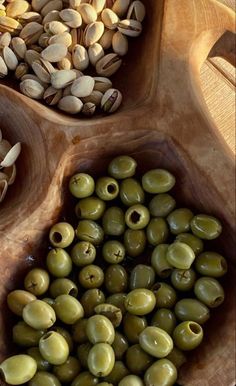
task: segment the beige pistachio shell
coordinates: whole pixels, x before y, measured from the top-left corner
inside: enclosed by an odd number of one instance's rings
[[[89,96],[92,92],[94,87],[95,82],[93,78],[90,76],[82,76],[80,77],[74,81],[71,87],[71,91],[72,95],[73,95],[80,98]]]
[[[5,63],[9,70],[15,71],[16,68],[18,64],[18,60],[15,54],[11,48],[7,46],[5,46],[2,51],[3,58]]]
[[[101,101],[101,107],[105,113],[112,113],[116,111],[120,106],[122,101],[122,95],[119,90],[113,88],[106,91]]]
[[[119,31],[117,31],[113,36],[112,43],[112,47],[114,52],[120,56],[123,56],[127,54],[128,50],[128,40],[126,36]]]
[[[80,99],[74,96],[70,95],[68,96],[66,96],[61,99],[58,104],[58,108],[63,111],[72,114],[76,114],[80,112],[83,106],[83,104]]]
[[[76,73],[72,70],[61,70],[51,74],[51,83],[54,88],[58,89],[62,89],[66,87],[73,82],[76,78]]]
[[[1,167],[6,168],[4,167],[9,167],[13,165],[18,157],[21,151],[21,143],[16,143],[8,152],[1,163],[0,164]]]
[[[23,94],[33,99],[39,100],[37,99],[42,99],[44,92],[44,88],[40,82],[36,80],[30,79],[26,79],[28,80],[23,80],[20,84],[20,89]]]
[[[90,46],[88,50],[88,54],[90,62],[94,67],[98,61],[99,60],[105,55],[104,51],[102,47],[99,43],[94,43],[94,44]]]
[[[107,77],[113,75],[120,67],[122,63],[122,59],[116,54],[112,53],[106,55],[102,58],[96,63],[96,70],[97,74],[103,76]]]

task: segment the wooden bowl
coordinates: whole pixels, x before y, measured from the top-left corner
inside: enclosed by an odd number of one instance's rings
[[[209,114],[201,92],[199,76],[201,66],[214,44],[227,30],[234,32],[234,13],[215,0],[182,0],[177,2],[173,0],[146,0],[147,15],[143,37],[135,41],[123,69],[113,82],[121,88],[124,95],[124,106],[118,113],[107,117],[96,117],[92,120],[71,118],[31,100],[5,85],[0,86],[0,120],[4,136],[13,142],[19,141],[23,142],[23,150],[17,166],[18,170],[17,179],[1,207],[0,218],[0,361],[13,352],[10,342],[11,327],[14,321],[6,306],[6,296],[9,291],[22,285],[23,274],[31,267],[43,262],[48,229],[62,214],[61,206],[66,214],[68,206],[67,185],[69,176],[76,171],[89,171],[94,175],[102,172],[111,158],[118,154],[130,154],[136,158],[141,172],[154,167],[166,167],[177,176],[176,194],[180,204],[185,204],[199,212],[211,213],[222,220],[224,231],[215,246],[229,260],[229,272],[225,280],[226,301],[219,311],[212,312],[212,319],[207,325],[204,343],[199,350],[189,355],[188,363],[181,369],[179,384],[191,386],[233,386],[235,382],[235,276],[234,236],[235,226],[234,181],[235,170],[233,154],[229,150]]]

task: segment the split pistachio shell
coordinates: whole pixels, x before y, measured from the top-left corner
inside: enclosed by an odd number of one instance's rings
[[[4,173],[7,177],[7,181],[9,186],[13,184],[15,180],[16,176],[16,167],[14,163],[13,165],[7,168],[4,168]]]
[[[37,42],[40,36],[43,32],[43,26],[40,24],[36,22],[31,22],[27,24],[26,24],[20,33],[20,35],[19,36],[25,41],[26,45],[33,44]]]
[[[82,76],[80,77],[74,81],[71,87],[71,94],[77,97],[85,97],[89,96],[92,92],[94,87],[95,82],[93,78],[89,76]]]
[[[85,102],[82,109],[82,113],[87,116],[91,116],[95,113],[96,109],[96,105],[94,103],[90,102],[86,102],[86,104]]]
[[[103,95],[101,92],[97,91],[92,91],[92,92],[89,96],[82,98],[82,100],[84,103],[91,102],[89,103],[93,103],[96,105],[94,106],[99,106],[101,102]]]
[[[109,78],[103,77],[94,77],[95,83],[94,87],[94,91],[99,91],[103,93],[105,93],[108,89],[112,87],[112,83]]]
[[[76,78],[76,73],[72,70],[61,70],[51,74],[51,83],[54,88],[58,89],[62,89],[66,87],[73,82]]]
[[[51,81],[51,75],[54,71],[55,73],[55,69],[50,62],[49,62],[46,60],[41,59],[34,61],[32,64],[32,68],[39,79],[45,83],[50,83]]]
[[[72,95],[68,95],[70,96],[66,96],[61,99],[58,104],[59,109],[68,113],[72,114],[76,114],[80,112],[83,106],[83,104],[80,99]]]
[[[32,50],[27,50],[25,54],[25,59],[26,63],[28,63],[31,67],[33,63],[33,62],[41,58],[40,53],[36,52],[38,51]]]
[[[105,55],[102,59],[101,59],[97,62],[96,67],[96,71],[98,75],[105,76],[110,76],[114,74],[120,67],[122,63],[122,61],[120,57],[116,54],[113,53]]]
[[[8,3],[6,9],[6,13],[8,17],[11,17],[15,19],[21,15],[22,14],[26,12],[30,9],[30,3],[24,0],[16,0],[12,2],[10,2]]]
[[[82,22],[82,18],[79,12],[73,9],[65,9],[60,12],[60,16],[64,23],[71,28],[77,28],[81,26]]]
[[[39,13],[30,11],[22,14],[18,17],[18,20],[21,24],[23,26],[31,22],[36,22],[40,24],[42,21],[42,17]]]
[[[140,35],[142,31],[142,25],[139,21],[130,19],[131,20],[127,19],[123,20],[118,23],[118,30],[123,34],[132,37],[136,37]]]
[[[20,89],[23,94],[33,99],[42,99],[44,92],[44,88],[38,81],[30,79],[29,79],[22,81],[20,84]]]
[[[63,7],[63,3],[62,0],[50,0],[52,1],[48,1],[46,5],[41,9],[41,14],[42,16],[46,16],[50,11],[55,10],[61,11]]]
[[[69,27],[67,25],[60,21],[54,20],[56,21],[50,21],[52,22],[45,23],[44,28],[45,32],[49,33],[53,35],[60,34],[64,32],[69,32]]]
[[[88,24],[84,31],[84,43],[86,47],[88,47],[95,43],[99,41],[99,40],[102,36],[104,32],[104,25],[101,21],[98,21]]]
[[[104,112],[111,113],[115,112],[119,107],[122,101],[122,95],[119,90],[115,89],[108,89],[103,96],[102,100],[101,101],[101,108],[102,108]]]
[[[18,64],[18,60],[15,54],[11,48],[6,46],[5,45],[2,52],[5,63],[9,70],[15,71],[16,68]]]
[[[78,44],[73,48],[72,53],[72,58],[73,64],[75,68],[82,71],[86,69],[89,65],[89,59],[88,54],[86,48],[81,45]]]
[[[22,25],[16,20],[10,17],[6,16],[0,16],[0,32],[4,32],[2,33],[8,32],[14,35],[18,34],[22,29]]]
[[[53,10],[51,11],[47,14],[46,15],[43,19],[42,24],[44,25],[51,22],[52,21],[61,21],[60,14],[61,13],[57,10]]]
[[[13,165],[18,157],[21,151],[21,145],[19,142],[13,146],[6,155],[2,162],[0,164],[1,167],[9,167]]]
[[[99,43],[95,43],[91,45],[88,50],[88,54],[90,62],[94,67],[98,61],[99,60],[105,55],[102,47]]]
[[[59,102],[62,97],[62,90],[53,88],[55,87],[49,86],[45,91],[43,98],[48,105],[55,105]]]
[[[123,17],[126,13],[128,9],[130,2],[130,0],[116,0],[113,5],[112,8],[112,9],[119,17]]]
[[[103,10],[101,16],[102,22],[104,23],[105,27],[112,30],[116,29],[119,21],[119,18],[116,13],[111,10],[112,9],[107,8]]]
[[[14,37],[11,41],[12,46],[13,50],[17,56],[21,59],[25,59],[24,58],[27,48],[25,43],[24,40],[19,37]]]
[[[112,41],[112,47],[115,53],[119,55],[119,56],[123,56],[127,54],[128,50],[128,40],[125,35],[124,36],[121,32],[117,31],[113,36]]]
[[[136,20],[140,22],[142,22],[144,18],[146,13],[145,8],[145,7],[141,1],[137,0],[138,1],[133,1],[130,5],[127,14],[127,19],[131,19]]]

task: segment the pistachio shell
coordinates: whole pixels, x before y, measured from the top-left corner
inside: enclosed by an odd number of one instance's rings
[[[28,23],[32,22],[36,22],[40,24],[41,24],[42,20],[42,18],[40,14],[36,12],[32,12],[32,11],[30,12],[26,12],[20,15],[20,18],[19,16],[18,20],[22,25],[23,26],[27,24]]]
[[[43,26],[40,24],[36,22],[31,22],[27,24],[26,24],[20,33],[20,35],[19,36],[24,40],[26,45],[33,44],[37,42],[40,36],[43,32]]]
[[[33,99],[42,99],[44,92],[44,88],[40,82],[32,79],[26,79],[28,80],[23,80],[20,84],[20,89],[23,94]]]
[[[130,2],[130,0],[116,0],[113,5],[112,8],[112,9],[119,17],[123,17],[126,13],[128,9]]]
[[[118,23],[118,30],[123,34],[132,37],[136,37],[140,35],[142,31],[142,24],[138,21],[130,19],[127,19],[123,20]]]
[[[106,29],[102,37],[100,38],[99,43],[103,48],[104,50],[108,50],[111,46],[112,44],[112,39],[115,32],[116,31],[112,30]]]
[[[80,99],[74,96],[70,95],[71,96],[66,96],[61,99],[58,104],[59,109],[71,114],[76,114],[80,112],[83,106],[83,104]]]
[[[63,58],[59,63],[58,61],[57,65],[60,70],[68,70],[72,69],[72,55],[68,52],[65,58]]]
[[[26,44],[25,43],[23,39],[19,37],[13,37],[11,43],[13,50],[17,56],[21,59],[24,59],[25,54],[27,50]]]
[[[13,35],[17,34],[22,28],[22,25],[16,20],[7,16],[0,16],[0,32],[8,32],[12,34]]]
[[[0,79],[4,77],[8,74],[8,69],[5,63],[5,62],[1,56],[0,57]]]
[[[91,116],[95,113],[96,109],[96,105],[95,104],[91,102],[88,102],[84,104],[82,109],[82,113],[87,116]]]
[[[120,56],[123,56],[127,54],[128,50],[128,40],[126,36],[121,33],[122,32],[117,31],[113,36],[112,43],[112,47],[114,52]]]
[[[38,43],[40,47],[45,48],[49,45],[49,41],[51,37],[51,35],[47,33],[43,33],[39,38]],[[57,36],[56,34],[55,36]]]
[[[127,19],[132,19],[136,20],[140,22],[142,22],[145,16],[146,10],[145,12],[145,7],[143,3],[141,1],[137,0],[138,1],[133,1],[129,7],[127,14]]]
[[[110,79],[105,77],[94,77],[95,83],[94,90],[99,91],[102,93],[105,93],[108,89],[112,87],[112,83]]]
[[[68,51],[66,46],[62,44],[52,44],[50,45],[42,51],[41,55],[43,59],[49,62],[56,63],[54,62],[58,62],[61,60],[66,56]]]
[[[94,9],[92,5],[86,3],[82,3],[78,8],[79,13],[81,14],[83,21],[85,24],[89,24],[96,21],[97,19],[97,13],[95,9]]]
[[[8,188],[8,184],[6,180],[0,180],[0,204],[4,199]]]
[[[97,106],[99,106],[101,102],[101,100],[103,96],[103,94],[99,91],[92,91],[92,92],[89,96],[82,98],[81,98],[83,102],[83,103],[87,103],[89,102],[95,104]]]
[[[89,47],[88,52],[89,57],[90,61],[90,63],[94,66],[96,65],[97,61],[101,59],[105,54],[103,49],[101,45],[99,43],[95,43]]]
[[[7,16],[11,17],[16,19],[18,17],[29,10],[30,9],[30,5],[27,1],[23,0],[16,0],[12,2],[9,2],[6,8],[6,12]]]
[[[62,44],[68,48],[72,43],[72,38],[70,33],[68,32],[62,32],[64,33],[53,35],[55,36],[50,37],[48,41],[49,45],[54,44]]]
[[[106,91],[101,101],[101,107],[105,113],[112,113],[116,111],[119,107],[122,101],[122,95],[119,90],[115,89],[110,89]]]
[[[48,105],[55,105],[59,102],[62,97],[62,90],[55,89],[55,88],[51,86],[46,89],[43,97],[45,101]]]
[[[82,76],[80,77],[74,81],[71,87],[71,91],[72,95],[73,95],[80,98],[89,96],[92,92],[94,87],[95,82],[93,78],[90,76]]]
[[[84,45],[87,47],[99,41],[99,40],[102,36],[104,32],[104,25],[103,23],[98,21],[99,22],[90,23],[86,28],[84,31]]]
[[[98,75],[105,76],[110,76],[112,75],[118,70],[122,63],[122,62],[121,58],[116,54],[112,53],[106,55],[102,58],[96,63],[96,71]]]
[[[16,167],[14,163],[12,166],[5,168],[4,169],[4,173],[7,177],[7,181],[9,186],[13,184],[15,180],[16,176]]]
[[[48,84],[40,80],[36,75],[32,74],[27,74],[23,76],[22,75],[21,81],[29,80],[33,80],[37,82],[42,85],[44,89],[49,86],[48,85]]]
[[[106,28],[113,30],[116,29],[119,21],[119,18],[116,13],[111,10],[112,9],[106,8],[102,11],[101,16],[102,20]]]
[[[54,88],[58,89],[62,89],[66,87],[73,82],[76,78],[76,73],[72,70],[60,70],[51,74],[51,83]]]
[[[7,64],[8,69],[14,71],[16,68],[18,64],[18,60],[15,54],[11,48],[7,46],[6,45],[3,49],[2,54],[3,52],[3,58],[5,62],[6,66]]]
[[[48,3],[48,0],[32,0],[32,8],[36,11],[38,12],[39,11]]]
[[[38,51],[32,50],[27,50],[25,54],[25,60],[31,67],[32,65],[32,63],[37,60],[40,59],[40,53],[36,52]]]
[[[106,5],[106,0],[92,0],[92,5],[96,11],[98,15],[99,14],[100,14]]]
[[[47,1],[46,5],[41,9],[41,15],[44,17],[50,12],[54,10],[56,10],[61,11],[63,7],[63,3],[62,0],[49,0],[51,1]]]
[[[81,26],[82,22],[82,18],[79,12],[73,9],[65,9],[60,12],[60,16],[66,25],[72,28],[77,28]]]
[[[77,6],[78,8],[81,2],[81,0],[69,0],[69,7],[73,9],[77,9]]]
[[[65,32],[69,32],[69,27],[60,21],[52,21],[50,22],[45,24],[44,27],[45,32],[49,33],[53,35],[61,34],[61,33]]]
[[[1,35],[0,36],[0,46],[9,46],[11,41],[11,34],[8,32],[6,32]]]
[[[42,59],[39,59],[32,63],[32,68],[35,73],[39,79],[45,83],[50,83],[51,81],[51,75],[54,71],[55,73],[55,69],[50,62],[47,61]]]
[[[21,151],[21,145],[19,142],[13,146],[6,155],[3,160],[0,164],[1,167],[9,167],[13,165],[18,157]]]
[[[20,80],[24,75],[28,73],[29,69],[29,68],[28,64],[23,62],[24,63],[20,63],[17,67],[15,71],[15,75],[16,79]]]
[[[47,14],[46,15],[43,19],[42,24],[44,25],[53,21],[61,21],[60,15],[60,11],[56,10],[53,10],[51,11]]]
[[[72,53],[72,58],[73,64],[75,68],[82,71],[86,69],[89,65],[89,59],[88,54],[86,48],[81,45],[78,44],[73,48]]]

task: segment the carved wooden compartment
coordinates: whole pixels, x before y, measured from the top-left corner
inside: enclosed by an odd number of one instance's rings
[[[212,312],[212,318],[207,325],[205,341],[199,350],[190,355],[188,363],[181,370],[179,384],[186,386],[233,386],[235,382],[235,277],[234,233],[235,228],[234,177],[235,171],[233,154],[229,151],[208,112],[200,89],[199,72],[202,64],[217,40],[228,30],[234,32],[234,13],[214,0],[146,0],[147,14],[143,37],[134,41],[123,69],[114,80],[114,84],[119,85],[124,95],[124,105],[116,114],[106,117],[96,117],[91,120],[71,118],[27,98],[5,85],[0,85],[0,121],[4,136],[13,142],[19,141],[23,143],[23,150],[17,165],[18,169],[17,179],[0,209],[0,361],[12,352],[9,327],[14,322],[6,308],[6,296],[9,291],[21,285],[23,274],[32,266],[41,262],[47,239],[48,228],[60,217],[61,207],[68,208],[67,184],[69,176],[76,171],[89,171],[94,175],[102,172],[111,158],[118,154],[132,154],[139,162],[141,172],[154,167],[166,167],[177,176],[176,194],[180,203],[184,203],[199,212],[212,213],[222,220],[225,229],[216,246],[229,260],[229,272],[225,280],[226,300],[219,312]]]

